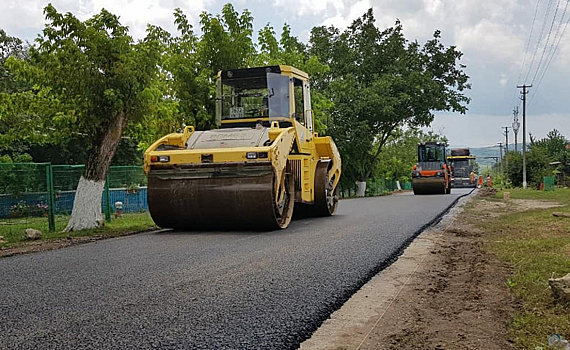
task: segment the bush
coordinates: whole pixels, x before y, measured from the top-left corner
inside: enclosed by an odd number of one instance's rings
[[[539,148],[529,150],[526,154],[527,176],[527,182],[532,186],[539,186],[542,181],[543,176],[551,176],[552,172],[549,168],[549,157],[543,149]],[[522,187],[522,154],[517,152],[509,152],[506,157],[508,163],[507,172],[507,176],[514,187]]]
[[[47,216],[48,210],[48,205],[43,203],[33,204],[28,204],[23,200],[22,200],[10,207],[10,215],[12,218],[31,217],[38,217]]]

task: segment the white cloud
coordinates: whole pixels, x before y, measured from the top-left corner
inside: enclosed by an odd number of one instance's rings
[[[106,0],[52,0],[51,2],[58,12],[71,12],[81,20],[86,20],[104,8],[114,14],[118,15],[122,24],[128,26],[134,38],[140,38],[144,37],[147,23],[159,25],[172,32],[175,30],[173,13],[175,8],[180,7],[188,17],[190,22],[196,26],[198,22],[198,14],[207,8],[213,0],[195,0],[191,2],[180,0],[126,0],[122,1]],[[25,1],[9,0],[0,13],[0,19],[1,27],[6,30],[9,34],[19,36],[29,40],[33,39],[44,27],[45,20],[43,14],[43,8],[48,4],[42,0],[31,0]]]
[[[506,86],[508,82],[508,78],[507,74],[503,73],[500,75],[499,84],[501,87],[505,87]]]
[[[356,2],[351,6],[349,8],[347,15],[343,15],[339,12],[333,17],[328,18],[324,20],[322,24],[328,26],[332,25],[338,28],[345,28],[349,26],[355,19],[363,15],[371,6],[370,0],[361,0]]]
[[[333,0],[308,1],[306,0],[274,0],[274,5],[286,11],[293,12],[298,16],[319,14],[329,11],[333,11],[340,12],[345,9],[345,1]]]
[[[522,61],[521,53],[524,49],[523,37],[519,37],[514,34],[511,26],[505,24],[492,22],[487,19],[483,19],[474,26],[466,26],[457,29],[455,36],[455,42],[460,49],[472,52],[478,52],[488,57],[497,59],[507,63]]]

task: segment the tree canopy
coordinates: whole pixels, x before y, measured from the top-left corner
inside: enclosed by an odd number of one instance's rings
[[[312,30],[309,51],[318,57],[331,68],[327,72],[317,77],[317,86],[323,89],[333,102],[329,130],[335,139],[344,158],[349,160],[343,162],[345,178],[366,181],[373,173],[384,145],[394,133],[404,126],[415,128],[429,125],[434,119],[433,111],[449,111],[465,113],[469,98],[463,94],[470,86],[462,64],[457,63],[463,54],[454,47],[445,47],[441,42],[441,33],[437,30],[431,39],[421,46],[417,41],[410,42],[404,37],[402,24],[397,21],[393,27],[381,30],[375,26],[373,13],[370,9],[343,32],[334,27],[316,27]]]

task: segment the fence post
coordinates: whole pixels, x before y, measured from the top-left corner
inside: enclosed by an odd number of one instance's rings
[[[55,231],[55,205],[53,175],[53,171],[51,163],[46,164],[46,184],[48,196],[47,201],[48,199],[48,224],[50,233]]]
[[[110,201],[109,186],[109,173],[107,173],[106,179],[104,187],[105,205],[105,217],[107,222],[111,222],[111,209],[110,205],[111,205]]]

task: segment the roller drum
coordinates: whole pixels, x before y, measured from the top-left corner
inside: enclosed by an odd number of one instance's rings
[[[431,194],[445,194],[446,192],[445,182],[445,178],[441,177],[436,178],[434,177],[432,178],[414,178],[412,181],[412,186],[414,194],[418,195]]]
[[[272,229],[285,228],[289,224],[293,201],[292,195],[286,203],[282,218],[274,200],[274,173],[270,164],[255,165],[231,164],[200,164],[182,168],[159,170],[150,170],[148,178],[148,201],[150,214],[157,225],[161,227],[187,230],[206,229]]]

